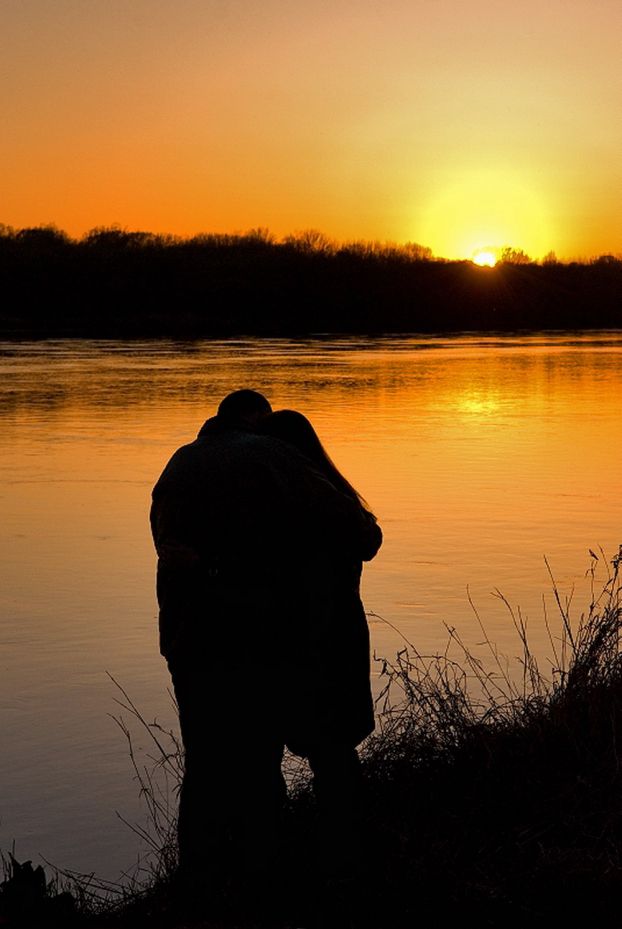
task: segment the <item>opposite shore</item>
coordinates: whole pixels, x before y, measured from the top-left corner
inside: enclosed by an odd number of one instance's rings
[[[410,242],[405,246],[358,243],[336,246],[318,233],[304,233],[278,243],[263,229],[243,235],[205,235],[186,240],[115,229],[97,229],[79,241],[50,226],[18,230],[0,227],[0,268],[7,297],[0,312],[0,335],[5,338],[86,337],[115,338],[214,338],[240,335],[289,337],[330,334],[381,334],[611,329],[622,328],[622,259],[606,254],[585,262],[559,263],[552,254],[538,264],[519,250],[506,249],[495,268],[480,267],[469,261],[450,261],[433,258],[428,249]]]

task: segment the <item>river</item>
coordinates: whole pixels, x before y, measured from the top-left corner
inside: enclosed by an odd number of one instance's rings
[[[476,613],[513,674],[520,672],[520,649],[509,613],[496,591],[528,619],[530,642],[546,670],[551,659],[543,612],[554,622],[555,611],[546,558],[560,590],[578,616],[587,604],[591,548],[601,574],[622,541],[621,452],[622,334],[601,332],[504,337],[484,336],[290,341],[245,339],[216,342],[49,341],[0,343],[0,418],[2,433],[0,468],[0,665],[0,849],[28,858],[113,879],[132,867],[143,849],[136,836],[116,815],[140,824],[145,818],[122,733],[111,717],[121,712],[111,675],[124,686],[146,717],[174,727],[166,668],[158,653],[153,551],[148,525],[150,490],[173,450],[191,439],[227,391],[246,385],[263,391],[276,408],[296,408],[310,417],[332,457],[377,513],[386,540],[377,558],[364,568],[363,592],[376,655],[392,657],[408,638],[426,655],[444,651],[451,626],[484,661],[487,654]],[[148,743],[136,730],[138,762],[147,763]],[[382,686],[375,664],[374,688]]]

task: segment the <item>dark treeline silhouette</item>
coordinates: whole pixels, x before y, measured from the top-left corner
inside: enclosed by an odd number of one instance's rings
[[[505,248],[495,269],[477,268],[472,262],[435,259],[429,249],[411,242],[404,245],[357,242],[338,245],[317,231],[305,231],[277,242],[266,229],[256,229],[242,235],[207,234],[185,239],[114,228],[97,228],[78,241],[52,226],[19,229],[0,226],[0,261],[4,298],[0,312],[0,330],[5,336],[212,337],[244,334],[286,336],[328,333],[382,333],[619,328],[622,324],[622,259],[608,254],[585,262],[560,263],[552,252],[538,265],[519,249]]]

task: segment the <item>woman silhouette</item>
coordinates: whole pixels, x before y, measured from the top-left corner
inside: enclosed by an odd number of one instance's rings
[[[382,542],[382,532],[366,502],[333,463],[308,419],[302,413],[282,409],[262,419],[261,432],[286,442],[307,458],[318,472],[345,496],[356,502],[368,527],[364,550],[327,547],[325,541],[317,547],[311,539],[294,573],[300,580],[300,590],[288,621],[291,658],[286,679],[285,742],[293,753],[307,757],[314,776],[314,788],[325,824],[323,855],[331,857],[335,868],[341,870],[352,862],[355,851],[355,828],[360,812],[360,763],[356,747],[374,728],[374,714],[370,680],[370,643],[368,626],[360,594],[362,563],[374,557]]]

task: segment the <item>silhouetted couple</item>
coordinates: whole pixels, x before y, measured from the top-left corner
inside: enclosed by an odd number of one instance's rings
[[[356,746],[374,729],[374,718],[370,682],[369,632],[359,590],[362,562],[375,557],[383,537],[373,513],[328,457],[310,422],[301,413],[285,410],[273,413],[267,399],[253,390],[239,390],[227,396],[193,441],[175,452],[154,488],[150,521],[158,557],[157,581],[161,651],[168,663],[178,704],[185,759],[178,825],[180,872],[218,883],[232,873],[256,873],[274,862],[279,816],[286,794],[281,768],[284,746],[309,760],[323,828],[326,867],[347,868],[353,847],[361,778]]]

